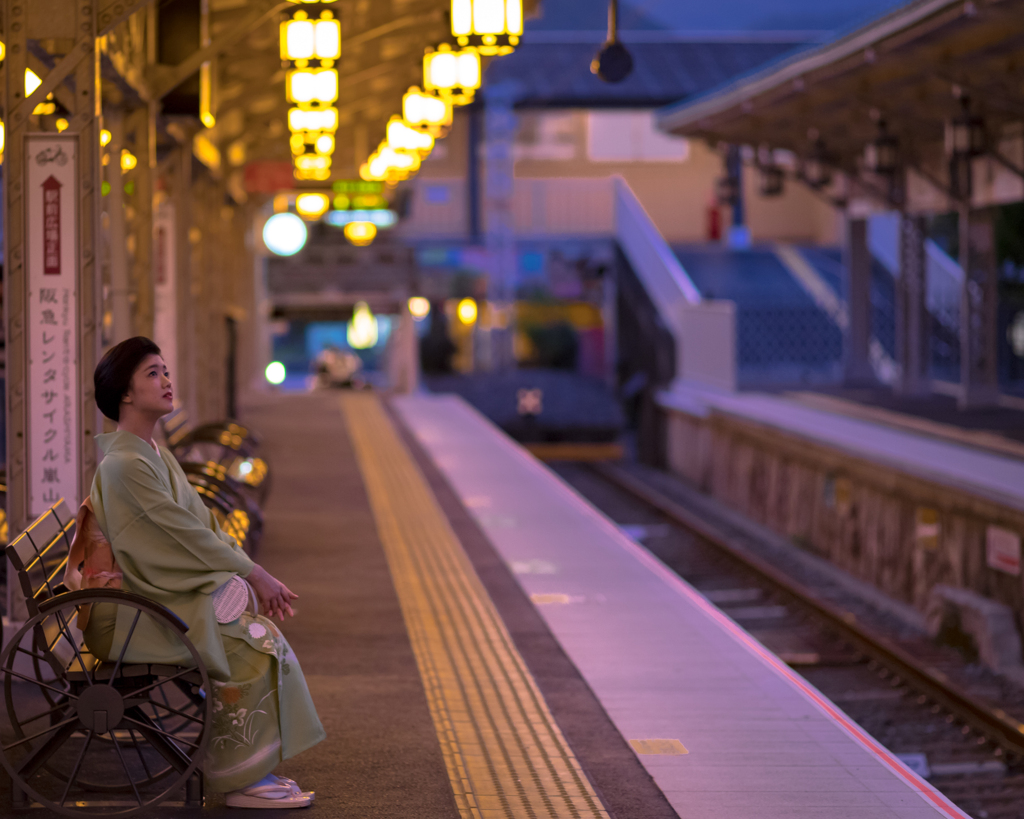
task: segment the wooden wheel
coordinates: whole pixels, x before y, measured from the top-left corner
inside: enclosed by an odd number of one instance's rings
[[[128,816],[154,807],[185,786],[204,758],[212,725],[212,702],[209,675],[196,649],[186,635],[186,626],[168,610],[141,596],[110,590],[84,590],[58,596],[44,603],[0,653],[0,665],[9,729],[0,740],[0,759],[15,788],[49,809],[65,815]],[[128,611],[129,633],[116,655],[101,663],[89,653],[75,622],[79,605],[113,603]],[[128,662],[142,647],[132,639],[142,618],[152,618],[180,643],[182,655],[190,658],[185,667]],[[37,659],[39,668],[63,669],[60,685],[37,677],[28,659]]]

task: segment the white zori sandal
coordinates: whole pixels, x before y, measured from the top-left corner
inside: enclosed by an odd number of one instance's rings
[[[291,780],[284,780],[273,775],[268,776],[248,787],[225,794],[225,800],[228,807],[259,809],[282,809],[307,807],[314,801],[312,792],[305,793],[299,790],[297,785]]]

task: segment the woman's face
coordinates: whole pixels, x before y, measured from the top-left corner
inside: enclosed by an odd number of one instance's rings
[[[132,405],[135,411],[145,414],[161,416],[173,411],[173,388],[165,363],[159,354],[151,354],[145,358],[133,374],[130,386],[123,401]]]

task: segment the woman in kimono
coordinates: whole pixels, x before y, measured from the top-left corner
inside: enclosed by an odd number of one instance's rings
[[[98,467],[91,491],[91,503],[99,529],[112,546],[123,589],[149,598],[175,612],[189,627],[187,635],[203,658],[213,684],[213,731],[203,769],[209,790],[226,793],[227,806],[258,808],[307,807],[314,793],[300,790],[294,781],[275,776],[271,771],[280,763],[326,738],[298,663],[283,635],[269,617],[293,616],[291,602],[298,596],[250,559],[231,537],[223,532],[169,451],[158,447],[152,438],[157,421],[173,409],[173,387],[158,347],[148,339],[136,336],[117,345],[104,356],[94,374],[95,399],[103,414],[118,423],[116,432],[96,436],[105,456]],[[131,626],[131,613],[111,603],[95,607],[85,630],[87,644],[99,657],[117,656]],[[141,619],[131,640],[126,662],[189,663],[180,646],[150,618]],[[264,616],[243,613],[231,622],[220,623],[215,612],[216,591],[239,576],[253,588]]]

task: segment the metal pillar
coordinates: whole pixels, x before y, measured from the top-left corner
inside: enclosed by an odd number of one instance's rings
[[[964,282],[961,297],[960,344],[961,352],[961,388],[959,403],[961,409],[995,405],[998,400],[998,359],[997,326],[998,278],[992,209],[972,210],[965,205],[959,212],[960,263],[964,272]]]
[[[25,528],[38,509],[31,509],[28,480],[32,474],[44,474],[43,452],[30,441],[31,421],[44,407],[31,404],[39,397],[30,394],[31,356],[41,352],[30,350],[33,327],[30,277],[31,253],[40,253],[29,230],[41,230],[40,215],[27,211],[34,192],[28,188],[29,161],[41,163],[40,157],[27,155],[26,142],[30,134],[42,134],[32,111],[51,91],[69,104],[68,148],[74,155],[76,183],[62,186],[61,196],[74,198],[73,288],[69,293],[69,302],[60,306],[76,319],[77,337],[68,339],[77,378],[67,386],[67,405],[61,409],[71,416],[64,428],[73,430],[65,460],[76,465],[75,480],[61,489],[70,504],[75,504],[88,491],[96,465],[95,436],[99,418],[92,394],[92,377],[98,350],[97,282],[99,277],[100,115],[97,5],[90,0],[56,0],[25,4],[17,0],[4,0],[3,15],[6,46],[4,104],[6,125],[4,235],[6,267],[4,304],[7,346],[8,515],[12,536]],[[70,50],[56,61],[37,90],[26,99],[23,77],[29,60],[28,41],[72,44]],[[64,81],[72,79],[75,93],[68,94]],[[127,14],[138,6],[127,3]],[[105,25],[111,13],[103,9]],[[56,139],[55,131],[41,135]]]
[[[930,392],[929,380],[930,338],[929,317],[926,306],[926,284],[925,217],[902,213],[900,221],[899,250],[900,271],[896,292],[896,336],[897,356],[901,369],[898,388],[901,393],[909,395],[921,395]]]
[[[877,383],[870,361],[871,313],[871,257],[867,241],[867,223],[865,219],[848,217],[844,253],[844,261],[847,274],[845,284],[845,297],[849,318],[849,322],[843,339],[844,347],[844,383],[849,386],[873,385]]]

